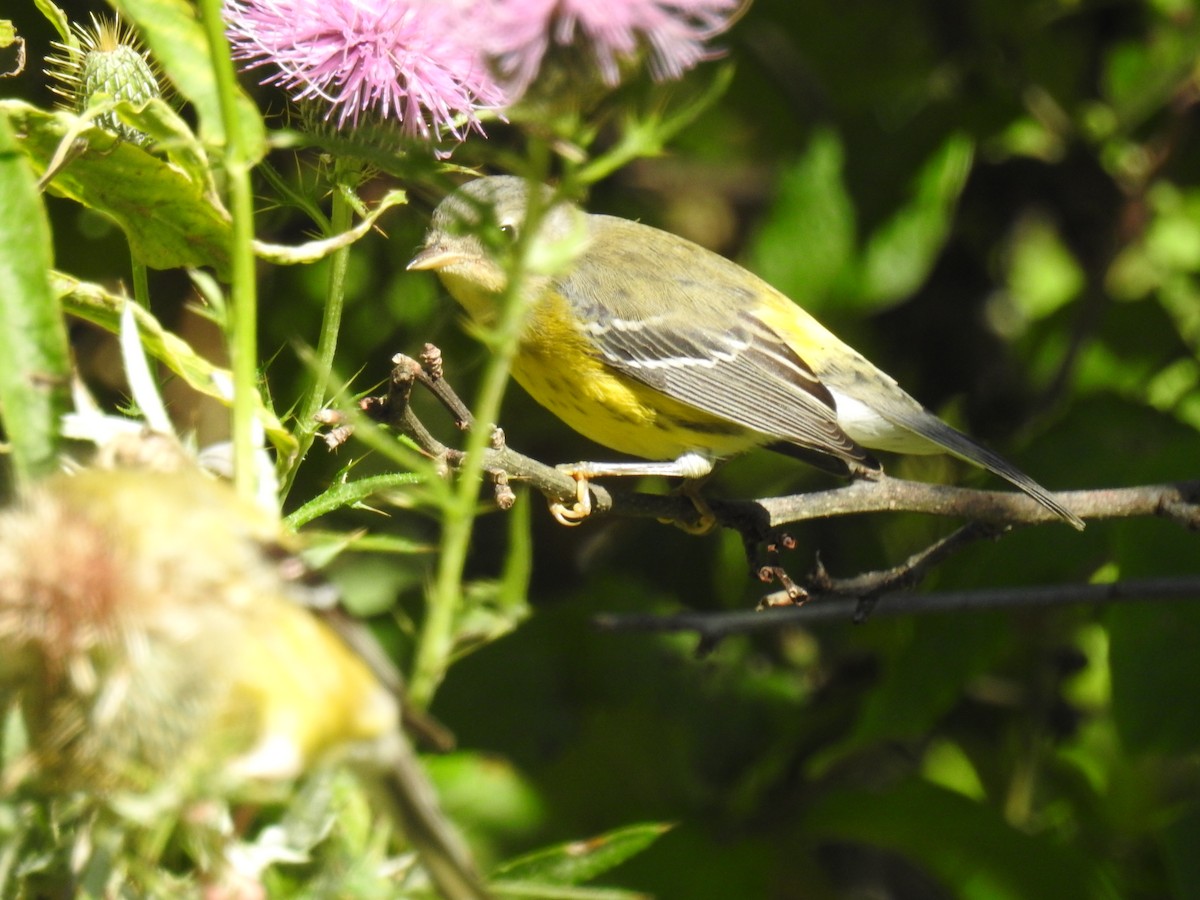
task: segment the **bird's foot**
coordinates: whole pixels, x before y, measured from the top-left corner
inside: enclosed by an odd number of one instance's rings
[[[569,506],[561,501],[553,500],[548,503],[551,515],[563,526],[572,527],[577,526],[592,513],[591,495],[589,489],[589,482],[587,476],[575,469],[568,467],[560,467],[576,481],[576,497],[573,503]]]
[[[673,493],[683,496],[691,501],[698,515],[696,519],[687,520],[681,519],[659,519],[663,524],[671,524],[688,534],[699,536],[707,534],[713,530],[718,524],[717,516],[700,492],[706,480],[705,478],[686,479]]]

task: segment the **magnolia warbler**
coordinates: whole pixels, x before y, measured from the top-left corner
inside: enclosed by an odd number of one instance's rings
[[[525,271],[520,286],[526,312],[512,369],[513,378],[537,401],[583,435],[614,450],[657,462],[581,463],[566,467],[580,482],[579,500],[573,508],[555,508],[559,520],[571,525],[589,513],[586,479],[606,475],[671,475],[694,478],[706,476],[716,461],[762,445],[787,452],[836,473],[870,477],[883,471],[868,449],[921,454],[947,452],[1001,476],[1078,529],[1085,524],[1044,488],[1000,456],[938,419],[859,353],[832,334],[795,303],[748,270],[679,236],[622,218],[588,213],[555,197],[550,187],[538,186],[538,238],[576,251],[558,271]],[[493,321],[498,300],[509,281],[497,230],[511,239],[521,234],[530,204],[529,183],[518,177],[498,176],[472,180],[442,201],[436,209],[423,247],[407,268],[434,271],[471,318],[484,326]]]

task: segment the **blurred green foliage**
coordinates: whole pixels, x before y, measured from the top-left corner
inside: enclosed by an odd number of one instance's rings
[[[543,513],[541,498],[519,495],[526,519],[491,511],[475,520],[457,654],[432,709],[458,736],[458,752],[428,761],[453,817],[501,877],[553,876],[558,885],[592,874],[593,855],[571,867],[570,841],[601,834],[603,883],[666,898],[964,897],[969,899],[1200,896],[1200,716],[1190,688],[1200,682],[1200,596],[1193,602],[889,619],[729,638],[703,659],[686,638],[596,632],[590,619],[599,612],[746,609],[759,595],[735,535],[687,536],[653,522],[613,520],[565,531]],[[594,186],[589,208],[634,217],[684,234],[754,267],[947,418],[987,440],[1050,488],[1105,488],[1196,478],[1200,463],[1200,16],[1195,0],[978,0],[968,3],[757,0],[723,43],[735,73],[727,91],[658,156],[634,159]],[[450,184],[411,164],[410,207],[387,214],[381,232],[353,246],[336,368],[357,394],[387,378],[390,356],[436,341],[459,393],[472,398],[485,351],[456,328],[456,312],[428,277],[404,272],[433,205]],[[1200,574],[1197,537],[1163,521],[1094,522],[1081,536],[1054,525],[974,546],[937,570],[925,588],[956,589]],[[316,527],[395,541],[351,546],[330,565],[351,609],[371,612],[384,644],[407,663],[419,636],[440,533],[435,488],[417,483],[317,520]],[[329,264],[263,268],[260,365],[276,410],[297,405],[308,376],[300,345],[316,343]],[[839,575],[892,564],[946,532],[945,522],[901,515],[800,525],[787,567],[804,573],[817,553]],[[130,278],[120,232],[58,194],[46,195],[59,269],[110,287]],[[276,184],[260,178],[259,237],[299,244],[313,227],[295,196],[327,206],[318,165],[275,154]],[[339,814],[344,845],[326,847],[324,863],[268,882],[279,895],[372,895],[355,860],[381,858],[369,828]],[[551,463],[594,457],[598,451],[513,390],[500,417],[511,446]],[[764,453],[730,463],[709,489],[726,496],[764,496],[828,483],[800,465]],[[291,491],[294,509],[338,479],[396,472],[398,462],[353,441],[336,454],[312,452]],[[155,315],[203,348],[190,284],[175,270],[150,275]],[[453,162],[482,165],[527,150],[521,126],[489,123],[489,139],[460,146]],[[71,320],[80,366],[97,388],[121,395],[103,339]],[[944,459],[889,463],[894,475],[976,484],[981,478]],[[194,180],[170,196],[195,214],[202,244],[223,228]],[[35,60],[54,36],[31,4],[9,12]],[[36,64],[1,88],[45,110],[51,103]],[[18,850],[33,825],[5,807],[0,835]],[[419,414],[445,441],[459,440],[439,408],[418,397]],[[593,155],[621,143],[617,117],[598,130]],[[176,411],[211,441],[204,410],[182,400]],[[175,252],[179,235],[145,227],[131,232]],[[696,71],[679,94],[696,97],[715,76],[713,67]],[[198,82],[202,126],[215,128],[210,85]],[[187,181],[188,167],[146,162],[161,177]],[[0,853],[0,876],[14,878],[13,855]],[[361,187],[372,203],[391,178]],[[262,90],[260,107],[278,110],[279,96]],[[122,145],[108,164],[144,153]]]

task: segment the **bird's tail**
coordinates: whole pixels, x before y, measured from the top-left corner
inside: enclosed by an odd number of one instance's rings
[[[1079,531],[1086,525],[1080,517],[1068,509],[1049,491],[995,452],[948,425],[918,405],[918,409],[909,412],[889,409],[883,415],[897,425],[912,431],[951,454],[991,472],[1006,480]]]

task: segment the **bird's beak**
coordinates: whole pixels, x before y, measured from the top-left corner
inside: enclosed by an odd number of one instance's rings
[[[407,264],[406,270],[440,270],[463,260],[462,255],[435,243],[421,249]]]

